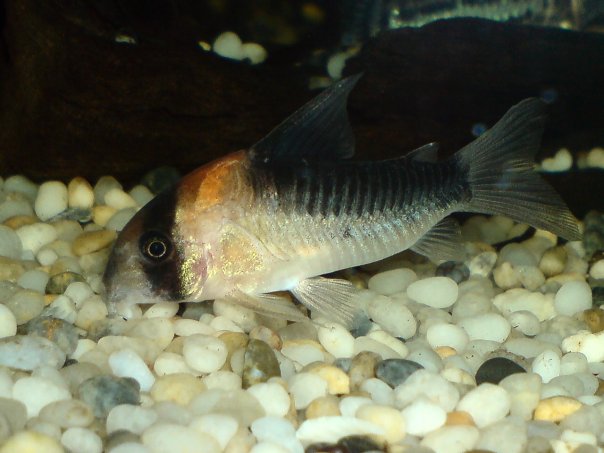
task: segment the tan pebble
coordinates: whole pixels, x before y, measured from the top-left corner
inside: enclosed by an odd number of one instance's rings
[[[100,226],[104,227],[112,216],[118,211],[114,208],[106,205],[98,205],[93,208],[92,213],[92,218],[94,223]]]
[[[541,258],[539,265],[539,268],[546,277],[551,277],[559,274],[563,272],[567,261],[567,250],[562,246],[557,246],[546,250]]]
[[[94,203],[94,195],[93,188],[87,180],[78,176],[71,180],[68,185],[68,205],[71,207],[86,209],[92,207]]]
[[[249,336],[250,339],[255,339],[263,341],[269,345],[272,348],[276,350],[280,350],[283,343],[280,337],[277,333],[270,329],[262,325],[260,325],[255,327],[250,331]]]
[[[394,443],[400,441],[405,437],[406,431],[405,421],[401,411],[389,406],[374,404],[360,406],[356,412],[355,417],[359,419],[368,421],[375,424],[383,429],[384,433],[384,440],[389,443]]]
[[[15,230],[23,226],[30,225],[39,221],[36,217],[27,215],[18,215],[9,218],[4,221],[3,224]]]
[[[453,348],[449,346],[442,346],[438,347],[434,350],[440,357],[444,359],[444,358],[452,356],[458,353],[457,352],[454,348]]]
[[[452,411],[447,414],[447,418],[445,424],[449,426],[463,425],[470,426],[476,426],[472,417],[468,412],[462,411]]]
[[[359,353],[352,358],[350,369],[348,373],[350,380],[350,384],[351,390],[358,390],[364,381],[375,376],[375,369],[377,365],[382,359],[378,354],[369,351],[365,351]]]
[[[604,395],[604,380],[598,379],[598,387],[595,393],[595,395],[602,396]]]
[[[159,377],[155,382],[150,391],[151,398],[156,401],[171,401],[181,405],[185,406],[196,396],[206,389],[206,387],[201,380],[189,374],[179,373]]]
[[[589,329],[592,333],[596,333],[600,332],[604,330],[604,311],[600,308],[592,308],[584,311],[583,314],[584,320],[587,325]]]
[[[561,396],[550,397],[539,402],[534,412],[534,420],[543,420],[547,421],[558,422],[562,420],[567,416],[577,411],[583,406],[582,403],[573,398]]]
[[[51,304],[59,295],[55,294],[45,294],[44,297],[44,305],[47,306]]]
[[[306,419],[310,419],[315,418],[326,416],[340,416],[341,414],[339,407],[339,400],[336,396],[330,395],[317,398],[310,403],[306,409],[305,412]]]
[[[21,262],[6,257],[0,256],[0,281],[9,281],[16,282],[19,278],[25,271],[25,269]]]
[[[328,392],[333,395],[346,394],[350,393],[350,377],[341,369],[331,365],[320,363],[316,364],[311,364],[309,369],[307,371],[318,375],[328,383]]]
[[[108,247],[115,239],[117,235],[115,231],[109,230],[101,230],[99,231],[84,232],[75,239],[72,245],[72,249],[75,255],[80,256],[95,252]]]
[[[15,434],[6,440],[4,444],[0,448],[0,453],[35,453],[39,452],[50,453],[64,453],[65,450],[57,440],[47,435],[32,431],[20,431]]]

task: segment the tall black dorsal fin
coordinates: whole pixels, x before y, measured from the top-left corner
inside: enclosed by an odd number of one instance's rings
[[[325,160],[329,161],[348,158],[354,154],[355,140],[347,115],[347,97],[361,76],[360,74],[343,79],[332,85],[295,112],[275,128],[265,137],[250,148],[250,156],[255,160],[265,161],[276,160],[287,160],[291,161],[304,159],[313,160]]]

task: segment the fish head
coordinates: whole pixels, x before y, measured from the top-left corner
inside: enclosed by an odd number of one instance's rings
[[[114,245],[103,277],[106,293],[107,306],[110,313],[120,313],[125,308],[131,305],[171,301],[178,302],[186,300],[192,292],[194,287],[202,283],[205,276],[205,263],[202,257],[188,249],[187,244],[179,235],[176,220],[178,185],[159,194],[139,211],[135,215],[119,234]]]

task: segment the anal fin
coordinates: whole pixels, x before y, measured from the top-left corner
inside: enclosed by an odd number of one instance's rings
[[[291,301],[284,297],[270,294],[265,294],[253,295],[245,293],[241,291],[236,291],[224,299],[230,303],[237,304],[250,309],[262,315],[274,318],[286,319],[292,321],[308,321],[308,319]]]
[[[347,280],[318,277],[302,280],[291,292],[295,295],[298,300],[311,309],[316,311],[328,318],[341,323],[349,329],[353,328],[359,324],[363,319],[364,313],[360,305],[356,299],[359,293],[358,289]]]
[[[460,260],[463,256],[463,247],[461,243],[461,237],[459,224],[453,218],[447,217],[439,222],[414,244],[411,250],[425,256],[433,261],[448,260]]]

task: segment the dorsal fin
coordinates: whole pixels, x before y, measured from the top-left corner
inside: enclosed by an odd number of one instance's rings
[[[438,143],[433,142],[422,146],[406,154],[405,158],[413,160],[425,162],[434,163],[438,161],[438,151],[439,147]]]
[[[337,160],[351,157],[354,153],[355,142],[347,113],[347,97],[361,76],[356,75],[344,79],[332,85],[295,112],[275,128],[265,137],[250,148],[250,157],[254,160],[264,162],[272,160],[287,160],[292,161],[304,159],[311,160]]]

